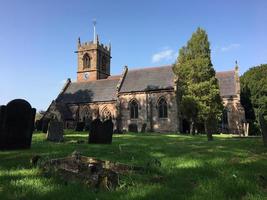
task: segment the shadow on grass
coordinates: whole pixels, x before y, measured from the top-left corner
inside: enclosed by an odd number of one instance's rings
[[[65,143],[54,143],[45,141],[45,134],[34,134],[32,148],[28,150],[16,151],[0,151],[0,194],[7,199],[70,199],[71,196],[74,199],[180,199],[237,199],[253,197],[264,197],[266,193],[264,184],[260,184],[259,176],[267,177],[266,167],[267,169],[267,152],[261,145],[261,141],[257,139],[243,140],[227,138],[217,138],[212,142],[207,142],[205,136],[162,135],[156,134],[136,134],[114,135],[113,141],[112,145],[87,144],[87,133],[76,133],[68,132],[65,136]],[[66,184],[53,179],[40,176],[35,169],[31,169],[29,161],[32,156],[37,154],[48,158],[61,157],[68,155],[75,150],[81,151],[83,155],[141,166],[146,166],[148,162],[154,159],[158,159],[161,163],[161,167],[156,171],[152,173],[131,174],[120,179],[122,187],[112,192],[102,191],[97,191],[87,188],[76,183],[70,184]],[[75,143],[76,140],[85,140],[85,143],[79,144]],[[157,175],[163,179],[158,180],[153,177]]]

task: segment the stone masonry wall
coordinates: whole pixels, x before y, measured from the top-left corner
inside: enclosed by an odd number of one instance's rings
[[[175,96],[173,91],[169,92],[139,93],[123,94],[119,96],[119,100],[121,103],[121,109],[122,125],[123,129],[128,130],[128,126],[132,123],[137,124],[138,127],[138,131],[141,131],[142,124],[147,123],[147,130],[152,130],[156,132],[176,132],[177,128],[176,127],[177,123],[176,118],[176,105]],[[157,101],[162,97],[164,97],[168,105],[168,117],[161,119],[158,116],[158,112]],[[138,119],[131,119],[130,116],[129,102],[134,99],[138,102],[139,106],[138,115],[139,113]]]

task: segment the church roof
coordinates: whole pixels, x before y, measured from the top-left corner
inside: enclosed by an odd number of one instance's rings
[[[68,103],[83,103],[92,102],[105,101],[109,101],[116,100],[116,87],[120,77],[118,76],[112,76],[107,79],[103,79],[94,81],[84,82],[74,82],[69,84],[69,85],[63,93],[57,98],[57,102]]]
[[[216,74],[216,78],[218,79],[220,91],[220,96],[223,97],[228,97],[236,95],[236,88],[235,71],[233,70],[231,71],[217,72]]]
[[[117,76],[111,76],[106,79],[104,79],[86,82],[71,82],[63,93],[59,95],[56,101],[60,103],[82,103],[108,101],[112,101],[117,99],[117,86],[121,77],[123,76],[119,75]],[[162,67],[146,68],[130,70],[126,73],[121,86],[119,93],[137,92],[148,91],[152,91],[168,89],[173,89],[174,83],[174,74],[172,70],[172,66],[160,66]],[[235,71],[216,72],[216,78],[218,79],[220,91],[220,95],[223,97],[227,97],[236,95],[236,88]]]
[[[174,75],[172,70],[172,66],[160,66],[162,67],[146,68],[130,70],[127,73],[123,82],[120,92],[132,92],[152,90],[167,89],[173,89],[173,85]]]

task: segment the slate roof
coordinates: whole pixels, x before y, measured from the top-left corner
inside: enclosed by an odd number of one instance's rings
[[[216,74],[216,78],[218,79],[220,91],[220,96],[223,97],[228,97],[236,95],[236,84],[235,75],[235,71],[234,70],[232,71],[217,72]]]
[[[116,100],[116,87],[119,80],[119,76],[111,76],[110,78],[93,81],[85,82],[76,82],[70,83],[65,92],[58,97],[56,101],[58,102],[65,103],[81,103],[92,102],[105,101],[109,101]]]
[[[139,69],[129,70],[123,82],[123,84],[120,90],[120,92],[133,92],[140,91],[166,89],[173,89],[173,85],[174,75],[172,70],[172,66],[161,66],[163,67],[145,68]]]
[[[117,90],[117,86],[122,75],[118,75],[116,76],[110,76],[110,78],[93,81],[85,82],[71,82],[64,93],[59,96],[56,101],[60,103],[86,103],[90,102],[111,101],[118,99],[116,95]],[[173,85],[174,75],[172,70],[172,66],[160,66],[162,67],[147,68],[128,70],[122,82],[122,85],[119,92],[121,93],[149,91],[163,90],[166,89],[173,89]],[[228,97],[236,95],[236,88],[235,71],[216,72],[216,78],[218,79],[220,91],[220,95],[223,97]]]

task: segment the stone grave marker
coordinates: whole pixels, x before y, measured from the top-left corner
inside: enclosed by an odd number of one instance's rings
[[[135,124],[131,123],[130,125],[129,123],[128,130],[129,132],[133,132],[138,133],[138,129],[137,124]]]
[[[64,139],[63,135],[64,133],[63,126],[63,122],[57,121],[56,119],[52,119],[54,120],[51,120],[48,126],[48,130],[47,132],[46,139],[49,141],[58,142],[62,142]]]
[[[50,120],[51,119],[46,118],[42,120],[42,131],[43,133],[47,133],[48,127]]]
[[[105,121],[102,123],[100,119],[96,118],[98,119],[93,120],[90,127],[90,131],[88,141],[88,143],[103,144],[110,144],[112,143],[113,127],[113,123],[111,119],[109,119]]]
[[[142,123],[141,133],[145,133],[146,131],[147,124],[145,122],[143,125]]]
[[[102,124],[102,133],[101,131],[102,139],[103,143],[110,144],[112,143],[113,128],[113,124],[112,119],[107,119],[109,120],[105,120]]]
[[[32,135],[34,128],[34,121],[35,117],[36,109],[32,108],[30,104],[26,101],[21,99],[15,99],[10,102],[5,106],[1,106],[0,111],[0,149],[19,149],[30,148],[31,146]]]
[[[35,130],[40,131],[42,131],[42,120],[40,119],[41,120],[36,120],[35,123]]]

